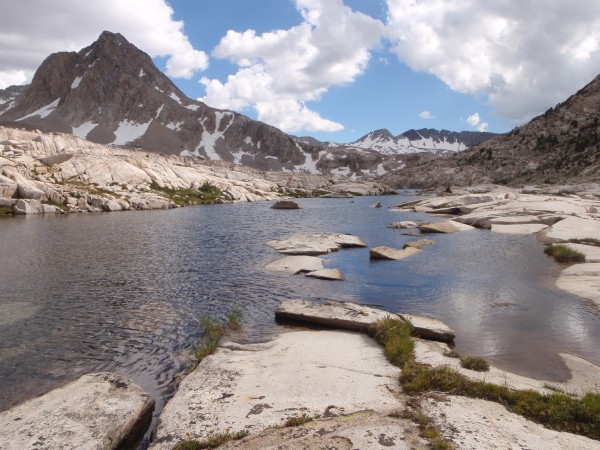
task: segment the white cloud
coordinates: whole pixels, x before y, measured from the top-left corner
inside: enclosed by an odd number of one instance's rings
[[[486,2],[475,0],[388,0],[388,36],[395,44],[395,51],[399,58],[415,70],[434,74],[454,90],[473,95],[485,95],[498,114],[514,122],[522,122],[563,100],[593,79],[600,71],[600,2],[585,0],[549,0],[542,2],[508,0],[501,2]]]
[[[476,127],[480,122],[481,120],[479,114],[477,112],[467,117],[466,121],[473,127]]]
[[[430,111],[425,110],[418,114],[419,118],[424,119],[433,119],[434,117]]]
[[[46,0],[29,0],[25,2],[4,2],[0,19],[0,89],[11,84],[28,82],[39,65],[50,53],[67,50],[76,51],[92,43],[105,30],[121,33],[132,43],[152,56],[168,56],[167,74],[176,77],[190,78],[195,71],[206,69],[209,57],[203,52],[194,49],[183,30],[183,22],[173,20],[173,11],[165,0],[114,0],[94,1],[64,0],[50,2]]]
[[[488,123],[484,122],[482,122],[480,116],[478,112],[475,113],[467,117],[466,121],[471,127],[475,128],[479,131],[483,132],[487,131],[488,127]]]
[[[279,30],[259,35],[252,29],[243,32],[229,31],[213,52],[213,56],[231,61],[239,67],[238,72],[229,76],[225,82],[203,78],[200,82],[205,85],[206,95],[201,100],[214,107],[236,109],[252,108],[257,111],[258,119],[276,126],[288,132],[306,131],[340,131],[343,125],[324,118],[307,106],[307,102],[317,100],[332,86],[346,85],[353,82],[367,67],[370,57],[370,50],[378,45],[385,27],[381,22],[361,13],[354,12],[339,0],[296,0],[296,5],[303,18],[303,23],[286,30]]]

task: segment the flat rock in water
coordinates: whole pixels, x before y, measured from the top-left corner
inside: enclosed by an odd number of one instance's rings
[[[277,271],[295,274],[306,272],[318,271],[323,269],[323,263],[320,258],[312,256],[288,256],[269,263],[264,267],[268,270]]]
[[[550,228],[544,232],[546,238],[557,241],[567,241],[571,239],[583,239],[587,238],[600,239],[600,221],[585,219],[574,217],[569,217],[556,223]]]
[[[271,209],[300,209],[302,208],[300,204],[298,202],[289,200],[282,200],[274,203],[271,207]]]
[[[419,240],[406,242],[403,247],[406,249],[407,248],[414,248],[419,249],[425,246],[429,246],[434,244],[436,242],[435,241],[427,239],[421,239]]]
[[[337,331],[302,331],[283,333],[273,341],[262,345],[226,345],[214,354],[205,358],[195,370],[184,379],[175,395],[168,403],[163,411],[151,449],[172,449],[181,439],[204,439],[211,434],[229,429],[233,432],[246,430],[254,434],[272,426],[281,425],[291,417],[323,415],[329,412],[348,414],[370,409],[378,413],[385,414],[403,407],[398,385],[399,369],[388,362],[381,347],[365,334]],[[285,448],[307,448],[291,446]]]
[[[366,247],[366,243],[359,237],[351,235],[338,233],[297,233],[286,239],[282,240],[267,241],[267,245],[279,252],[290,255],[315,255],[326,254],[341,248]]]
[[[84,375],[76,381],[0,413],[0,447],[4,450],[17,450],[38,448],[53,449],[101,449],[134,448],[136,443],[143,435],[150,422],[154,405],[154,400],[128,379],[116,373],[103,372]]]
[[[307,277],[311,277],[320,279],[324,280],[339,281],[343,281],[344,277],[342,273],[339,269],[335,268],[333,269],[324,269],[310,272],[306,274]]]
[[[398,314],[398,316],[408,323],[412,332],[420,338],[444,342],[452,342],[455,336],[455,332],[444,323],[436,319],[408,314]]]
[[[511,225],[507,224],[492,224],[491,231],[496,233],[513,234],[533,234],[542,230],[548,228],[548,225],[537,223],[530,223],[528,224],[515,224]]]
[[[403,259],[421,252],[421,250],[414,248],[406,248],[402,250],[397,249],[385,246],[381,246],[379,247],[375,247],[370,249],[370,259],[398,260]]]
[[[575,264],[563,270],[560,275],[556,283],[559,288],[573,294],[593,301],[600,308],[600,263],[585,263],[583,264]]]
[[[401,229],[416,228],[418,224],[412,221],[397,221],[399,222],[394,222],[388,225],[388,229],[389,228]]]
[[[449,221],[444,222],[439,222],[419,225],[418,228],[421,232],[428,233],[442,233],[447,234],[454,233],[460,231],[458,227],[453,224]]]
[[[328,301],[323,304],[318,304],[310,301],[302,300],[286,300],[277,307],[275,314],[276,318],[279,319],[298,321],[331,327],[354,330],[366,331],[373,324],[379,320],[391,315],[390,313],[370,307],[347,302]]]

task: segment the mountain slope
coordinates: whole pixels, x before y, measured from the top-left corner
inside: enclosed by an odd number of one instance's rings
[[[488,183],[519,185],[526,184],[567,184],[600,181],[600,75],[564,102],[509,133],[495,138],[451,157],[439,158],[423,155],[413,156],[404,169],[388,176],[388,181],[397,185],[418,187]]]

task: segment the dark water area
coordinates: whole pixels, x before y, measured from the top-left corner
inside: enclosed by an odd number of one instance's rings
[[[1,275],[0,302],[0,411],[93,371],[114,370],[133,379],[156,398],[158,410],[173,391],[173,375],[191,364],[190,348],[201,335],[200,316],[224,316],[234,305],[242,308],[245,318],[243,341],[265,341],[284,328],[274,322],[274,310],[281,301],[292,298],[345,300],[378,305],[389,311],[429,315],[441,319],[457,331],[456,351],[481,356],[504,369],[549,380],[566,379],[568,372],[557,353],[573,353],[600,365],[600,311],[590,302],[557,290],[553,284],[561,268],[543,253],[542,245],[532,237],[495,234],[482,230],[430,237],[437,243],[407,260],[370,262],[367,249],[348,249],[324,256],[326,267],[339,267],[347,277],[345,282],[331,282],[264,271],[265,265],[281,256],[264,244],[300,231],[331,231],[359,235],[371,246],[387,245],[401,248],[404,242],[415,239],[385,226],[397,220],[442,220],[424,214],[391,212],[386,207],[408,198],[396,197],[301,200],[304,210],[270,210],[270,203],[219,205],[159,211],[11,218],[0,220]],[[378,199],[384,204],[382,209],[369,208]]]

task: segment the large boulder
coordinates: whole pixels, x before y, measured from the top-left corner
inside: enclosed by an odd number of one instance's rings
[[[567,241],[571,239],[583,239],[590,238],[600,240],[600,221],[575,217],[569,217],[554,224],[554,225],[543,232],[546,239],[554,241]]]
[[[9,178],[2,175],[0,175],[0,198],[10,198],[14,196],[17,191],[18,187],[17,183]]]
[[[103,372],[85,375],[74,382],[0,413],[0,447],[4,450],[15,450],[41,448],[50,449],[103,449],[134,448],[150,423],[155,400],[124,376],[114,373]]]
[[[29,200],[19,199],[16,203],[13,208],[13,213],[19,215],[40,214],[44,213],[43,207],[40,201],[36,200]]]
[[[418,248],[406,248],[402,250],[397,249],[385,246],[378,246],[370,249],[370,259],[398,260],[403,259],[421,252]]]
[[[420,231],[426,233],[446,233],[444,234],[454,233],[460,231],[466,231],[474,229],[472,226],[453,221],[446,221],[444,222],[438,222],[426,224],[422,224],[418,226]]]

